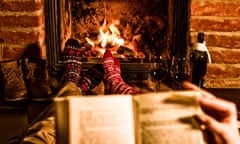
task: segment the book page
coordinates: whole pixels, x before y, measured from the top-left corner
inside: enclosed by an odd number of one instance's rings
[[[77,98],[69,98],[70,103],[70,128],[71,144],[135,144],[135,137],[134,128],[135,128],[134,124],[133,113],[132,96],[128,95],[114,95],[112,96],[85,97]]]
[[[203,144],[203,135],[199,128],[199,125],[194,118],[194,117],[200,109],[198,104],[196,100],[196,96],[200,94],[194,91],[187,91],[181,92],[183,91],[175,91],[171,92],[165,92],[145,94],[139,95],[136,99],[139,104],[139,122],[140,132],[139,130],[140,140],[141,144]]]

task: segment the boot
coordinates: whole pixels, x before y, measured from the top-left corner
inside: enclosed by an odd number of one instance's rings
[[[46,60],[38,59],[25,59],[24,63],[25,69],[25,75],[26,83],[29,93],[30,98],[34,101],[44,101],[51,100],[52,98],[52,92],[48,82],[48,72]]]
[[[27,91],[23,77],[23,74],[21,62],[23,60],[13,60],[15,61],[10,61],[1,63],[1,73],[3,81],[4,89],[4,99],[7,101],[18,101],[23,100],[28,98],[27,95]]]

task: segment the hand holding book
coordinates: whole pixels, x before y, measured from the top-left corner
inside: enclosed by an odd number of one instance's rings
[[[237,116],[237,110],[236,105],[232,102],[221,99],[214,96],[206,91],[202,90],[198,87],[188,82],[184,82],[183,85],[185,88],[193,90],[197,90],[201,93],[201,97],[198,97],[198,101],[201,107],[203,112],[200,114],[198,116],[205,128],[211,132],[213,134],[214,138],[214,143],[221,144],[226,144],[224,143],[232,144],[236,144],[240,143],[239,130],[238,131]]]

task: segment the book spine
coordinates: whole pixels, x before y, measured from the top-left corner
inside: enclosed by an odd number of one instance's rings
[[[60,100],[56,100],[55,103],[56,110],[55,111],[55,121],[56,139],[56,143],[59,144],[65,144],[69,143],[69,137],[70,139],[69,132],[69,118],[68,114],[69,104],[67,100],[65,99],[58,99]]]

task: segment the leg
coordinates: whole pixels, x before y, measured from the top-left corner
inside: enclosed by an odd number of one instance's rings
[[[104,77],[105,93],[108,94],[134,94],[139,93],[138,90],[130,86],[126,83],[124,81],[121,76],[120,63],[118,59],[114,58],[112,54],[111,55],[111,51],[107,50],[104,55],[104,73],[105,71]]]
[[[63,56],[63,57],[65,72],[62,79],[62,83],[69,81],[71,81],[76,84],[79,88],[83,95],[84,94],[96,86],[102,81],[103,77],[103,69],[101,64],[97,64],[87,71],[85,76],[81,76],[81,67],[82,61],[81,63],[82,51],[80,45],[77,40],[71,39],[70,39],[66,42]]]
[[[81,54],[80,45],[77,41],[73,39],[69,39],[66,43],[63,56],[65,71],[62,78],[61,83],[62,86],[56,96],[56,97],[60,97],[72,95],[77,95],[81,96],[83,91],[83,94],[93,88],[101,82],[103,75],[103,70],[102,65],[97,64],[87,71],[85,76],[81,77],[80,73],[81,69]],[[53,103],[44,110],[32,123],[23,135],[21,139],[21,144],[37,143],[39,144],[44,143],[50,143],[48,144],[56,143],[55,124],[54,112],[55,108]]]
[[[21,138],[20,137],[21,144],[36,144],[34,143],[42,144],[46,144],[44,143],[51,144],[56,143],[55,125],[54,110],[55,110],[54,103],[53,103],[47,107],[32,123],[29,127],[23,134]],[[59,97],[60,97],[71,95],[81,95],[81,93],[79,90],[79,88],[75,83],[71,82],[66,82],[60,89],[60,90],[56,96]]]

